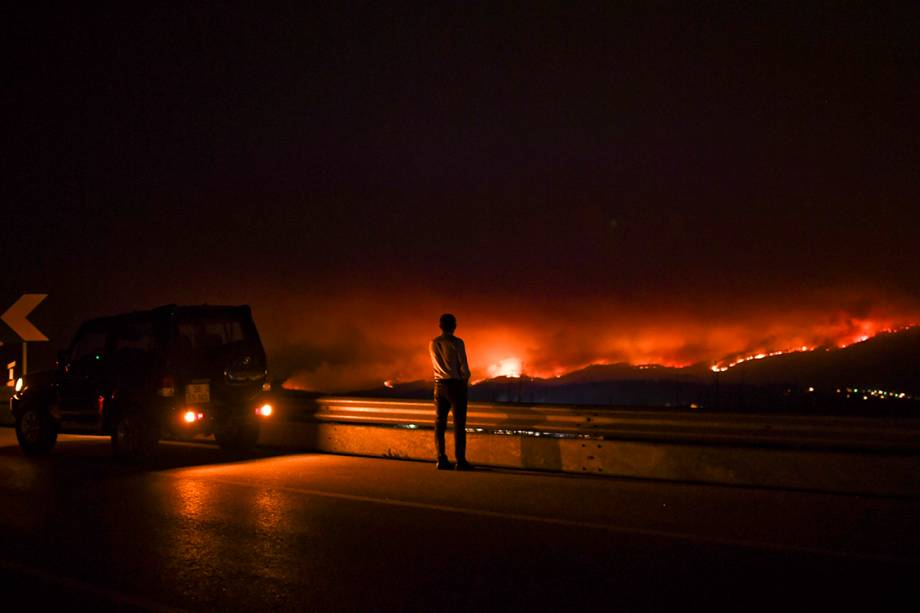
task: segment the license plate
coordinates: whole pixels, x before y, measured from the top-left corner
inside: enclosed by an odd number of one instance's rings
[[[209,383],[196,383],[186,385],[185,398],[187,403],[191,404],[202,403],[208,403],[210,400],[210,396]]]

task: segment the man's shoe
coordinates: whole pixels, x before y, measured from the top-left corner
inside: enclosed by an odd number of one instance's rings
[[[454,464],[449,461],[446,457],[440,457],[437,462],[437,470],[450,470],[454,468]]]
[[[465,460],[460,460],[462,461],[458,461],[455,467],[455,470],[460,471],[470,471],[475,470],[473,466]]]

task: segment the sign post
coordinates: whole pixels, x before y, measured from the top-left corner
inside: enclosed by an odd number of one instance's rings
[[[28,320],[27,316],[46,298],[48,294],[23,294],[18,300],[3,313],[0,317],[22,340],[22,376],[27,375],[27,343],[46,341],[50,340]]]

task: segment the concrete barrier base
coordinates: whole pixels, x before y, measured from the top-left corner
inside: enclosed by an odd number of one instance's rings
[[[920,454],[857,452],[833,450],[690,444],[686,443],[504,435],[468,433],[468,459],[478,465],[609,476],[874,494],[909,496],[920,496]],[[435,454],[432,430],[322,423],[278,423],[263,429],[261,445],[367,456],[433,461]],[[448,433],[448,450],[453,447]]]

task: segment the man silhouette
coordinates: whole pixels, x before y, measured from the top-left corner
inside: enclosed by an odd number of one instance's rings
[[[465,455],[466,442],[467,384],[470,374],[464,342],[453,334],[457,325],[455,315],[446,312],[440,318],[439,326],[444,334],[433,339],[428,346],[434,373],[434,400],[436,409],[435,432],[435,441],[437,452],[437,467],[440,471],[455,468],[448,459],[445,450],[445,435],[448,413],[453,410],[456,470],[469,470],[473,467],[467,462]]]

